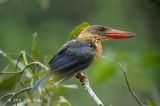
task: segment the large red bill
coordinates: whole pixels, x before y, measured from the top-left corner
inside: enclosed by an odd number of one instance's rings
[[[125,39],[125,38],[130,38],[135,36],[131,36],[131,35],[135,35],[133,33],[130,33],[130,32],[125,32],[125,31],[116,30],[116,29],[109,29],[104,34],[106,35],[106,38],[113,38],[113,39]],[[130,35],[130,36],[129,35]]]

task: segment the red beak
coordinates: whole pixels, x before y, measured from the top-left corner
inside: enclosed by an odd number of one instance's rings
[[[105,32],[107,33],[103,33],[106,35],[106,38],[121,39],[122,39],[134,37],[135,36],[127,36],[130,35],[135,35],[133,33],[122,31],[114,29],[109,29]]]

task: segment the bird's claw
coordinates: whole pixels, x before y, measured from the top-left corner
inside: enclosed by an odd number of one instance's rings
[[[79,78],[82,83],[85,77],[86,80],[87,79],[89,78],[84,74],[83,74],[80,72],[76,74],[78,75],[75,76],[78,80]]]

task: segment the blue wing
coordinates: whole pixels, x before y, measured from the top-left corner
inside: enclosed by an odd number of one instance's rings
[[[64,81],[68,79],[80,71],[88,67],[93,60],[96,54],[95,48],[97,47],[91,42],[80,39],[78,39],[70,41],[61,47],[55,55],[50,61],[48,64],[49,64],[50,68],[50,72],[49,72],[36,82],[33,86],[32,90],[40,86],[49,78],[50,78],[50,75],[54,74],[55,76],[53,80],[56,82],[59,81]]]
[[[96,51],[92,48],[97,47],[91,42],[80,39],[77,39],[75,40],[70,41],[63,46],[59,50],[51,60],[50,59],[49,65],[51,70],[57,77],[56,81],[57,80],[59,80],[68,78],[74,75],[78,72],[88,67],[93,60],[96,54]]]

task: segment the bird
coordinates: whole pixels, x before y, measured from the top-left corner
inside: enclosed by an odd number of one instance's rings
[[[102,46],[101,42],[105,40],[112,39],[122,39],[134,37],[134,34],[129,32],[113,29],[105,26],[99,25],[89,25],[83,29],[78,36],[78,37],[65,43],[55,54],[51,59],[48,64],[49,64],[49,72],[48,72],[41,78],[36,82],[34,83],[32,88],[31,90],[35,89],[42,85],[46,80],[52,76],[54,82],[63,82],[69,79],[74,76],[78,77],[77,78],[81,76],[81,71],[82,71],[98,60],[99,56],[100,58],[102,54]],[[84,75],[82,77],[88,78]]]

